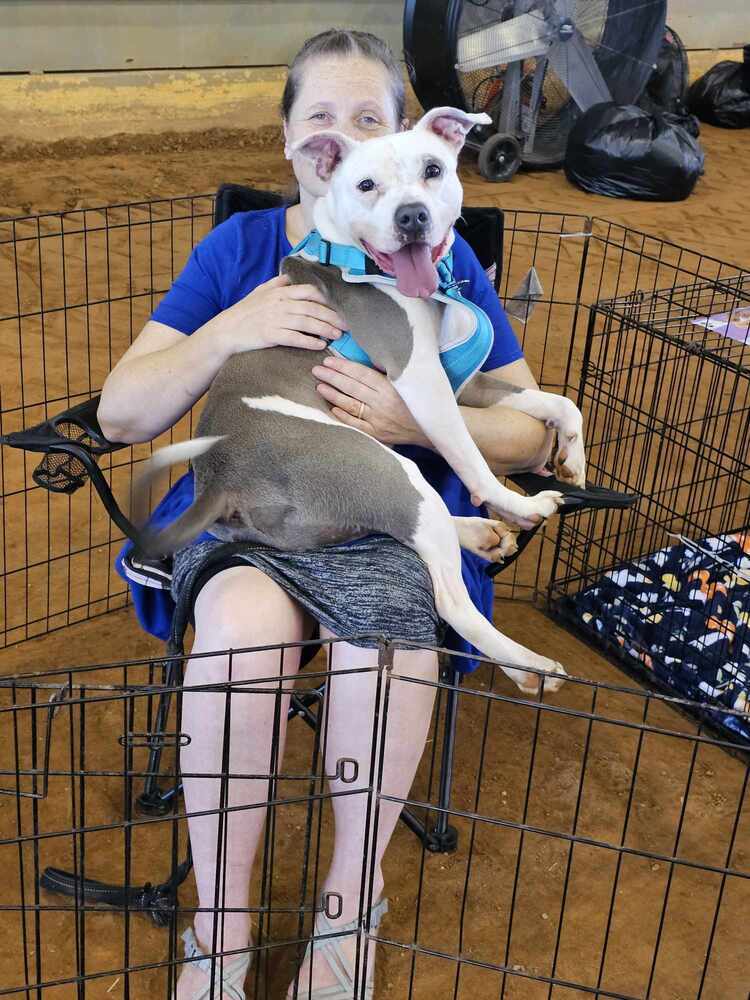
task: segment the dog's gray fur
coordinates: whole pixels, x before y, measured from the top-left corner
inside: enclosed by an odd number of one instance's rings
[[[174,523],[154,537],[144,536],[142,544],[153,552],[171,553],[208,528],[220,539],[257,542],[285,550],[301,550],[382,531],[409,545],[415,533],[420,495],[410,483],[402,465],[375,440],[344,427],[301,420],[293,416],[250,408],[242,399],[279,396],[327,415],[330,409],[317,390],[309,350],[277,347],[235,355],[226,362],[211,385],[197,428],[197,437],[222,437],[210,449],[192,459],[195,475],[195,503]],[[346,283],[337,268],[288,257],[281,268],[295,284],[315,283],[377,366],[393,380],[401,374],[412,352],[411,329],[401,308],[375,285]],[[492,406],[519,388],[478,372],[461,393],[461,401],[473,406]],[[435,321],[438,325],[443,305],[435,300]]]

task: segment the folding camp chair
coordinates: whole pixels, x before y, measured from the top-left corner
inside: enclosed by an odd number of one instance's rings
[[[44,454],[32,477],[38,485],[52,492],[73,493],[90,479],[113,522],[128,537],[135,540],[135,529],[120,509],[97,463],[99,457],[127,446],[106,440],[97,421],[98,395],[34,427],[0,437],[0,444]],[[40,880],[44,888],[79,898],[147,911],[159,925],[166,923],[178,886],[191,869],[190,856],[172,872],[167,882],[136,887],[108,885],[56,869],[46,869]],[[188,623],[188,595],[175,611],[163,665],[165,691],[160,694],[153,724],[146,780],[136,803],[139,811],[160,816],[171,810],[178,785],[162,791],[158,779],[164,741],[157,737],[166,730],[170,706],[170,692],[181,683],[184,634]],[[456,831],[447,823],[451,794],[458,694],[462,673],[449,664],[443,666],[443,680],[447,682],[436,818],[433,826],[406,808],[401,818],[430,851],[443,852],[456,849]],[[468,241],[498,291],[501,277],[503,244],[503,212],[493,207],[465,207],[455,229]],[[580,489],[541,475],[523,474],[509,477],[529,495],[555,487],[566,495],[566,503],[560,513],[563,518],[587,509],[628,507],[636,498],[595,487]],[[228,184],[220,186],[215,199],[214,226],[226,220],[235,212],[264,209],[280,205],[282,198],[274,193]],[[152,587],[169,588],[171,576],[170,560],[145,560],[135,549],[125,561],[125,573]],[[315,706],[320,703],[322,688],[294,692],[289,711],[290,717],[300,717],[314,728],[318,722]],[[519,533],[517,552],[502,564],[488,566],[488,575],[495,576],[519,557],[539,527]],[[303,664],[313,657],[317,647],[305,647]]]

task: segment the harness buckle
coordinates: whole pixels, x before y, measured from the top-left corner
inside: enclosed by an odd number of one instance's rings
[[[325,248],[325,258],[320,262],[327,266],[331,263],[331,242],[320,237],[320,245]]]
[[[460,291],[460,287],[464,285],[469,284],[469,279],[464,279],[458,280],[454,279],[442,286],[440,290],[444,292],[455,289]]]

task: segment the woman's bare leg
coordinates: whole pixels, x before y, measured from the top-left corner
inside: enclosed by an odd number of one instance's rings
[[[325,742],[327,769],[334,768],[336,760],[345,757],[355,758],[360,764],[358,781],[353,784],[330,782],[331,792],[345,791],[377,785],[378,747],[374,756],[376,771],[372,776],[373,742],[382,730],[382,717],[379,725],[374,722],[379,673],[343,674],[337,672],[350,667],[375,667],[379,652],[337,642],[332,648],[331,676],[327,694]],[[391,680],[388,698],[382,781],[382,792],[402,799],[408,796],[424,748],[432,714],[435,686],[395,679]],[[369,902],[371,859],[367,825],[368,792],[332,798],[335,829],[332,861],[323,889],[343,894],[343,910],[339,919],[331,922],[334,927],[351,922]],[[383,893],[382,859],[401,812],[400,804],[380,800],[377,821],[377,836],[372,883],[372,903],[377,902]],[[438,676],[437,654],[427,650],[396,650],[394,674],[434,683]],[[306,962],[300,971],[298,997],[306,997],[310,988],[331,985],[336,981],[325,959],[318,956],[313,964],[312,977]],[[356,939],[342,941],[342,946],[354,963]],[[374,948],[367,959],[371,977]],[[384,676],[381,682],[381,708],[385,685]],[[322,637],[330,637],[331,633],[321,627]],[[373,797],[370,812],[373,820],[375,802]],[[365,897],[359,904],[364,881]],[[293,996],[294,983],[288,994]]]
[[[191,743],[181,751],[180,762],[184,778],[185,805],[188,815],[220,809],[222,786],[221,778],[196,776],[229,773],[269,774],[274,753],[276,770],[283,754],[292,679],[299,670],[300,648],[283,651],[273,650],[191,659],[186,670],[181,729],[191,735]],[[305,638],[306,614],[279,586],[259,570],[249,567],[231,567],[210,579],[196,598],[194,653],[296,641]],[[189,829],[200,908],[211,910],[216,906],[217,878],[219,907],[247,909],[250,875],[267,814],[263,806],[225,814],[223,845],[218,852],[219,814],[189,817]],[[196,936],[204,953],[244,948],[249,941],[250,921],[248,913],[220,913],[215,929],[213,912],[198,912],[194,922]],[[234,778],[225,790],[226,804],[251,806],[268,800],[268,780]],[[190,686],[226,682],[251,681],[266,677],[288,678],[279,697],[279,682],[268,684],[268,694],[231,691],[227,724],[227,696],[225,692],[189,691]],[[176,1000],[188,998],[207,981],[204,973],[192,965],[184,966],[178,983]]]

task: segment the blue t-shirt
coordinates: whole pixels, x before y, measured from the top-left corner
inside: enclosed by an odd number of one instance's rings
[[[211,231],[194,249],[183,270],[150,318],[188,335],[250,293],[254,288],[278,275],[281,262],[292,250],[285,231],[285,206],[260,211],[237,213]],[[453,270],[455,279],[462,282],[462,294],[487,312],[494,329],[494,343],[481,370],[488,372],[522,358],[521,348],[488,278],[468,244],[457,234],[453,247]],[[438,491],[453,515],[476,516],[483,512],[472,506],[467,489],[441,457],[429,449],[403,446],[395,450],[413,459],[432,486]],[[133,545],[128,541],[116,560],[116,568],[130,587],[138,619],[146,631],[166,640],[174,607],[170,593],[139,585],[125,577],[121,558]],[[484,572],[487,563],[471,553],[462,552],[462,572],[469,593],[476,607],[491,621],[493,610],[493,585]],[[152,523],[160,528],[173,521],[194,501],[193,475],[191,470],[175,483],[152,514]],[[464,652],[476,652],[464,639],[449,631],[446,641],[449,648]],[[456,660],[459,669],[471,669],[471,661]],[[213,538],[206,532],[195,541]]]

